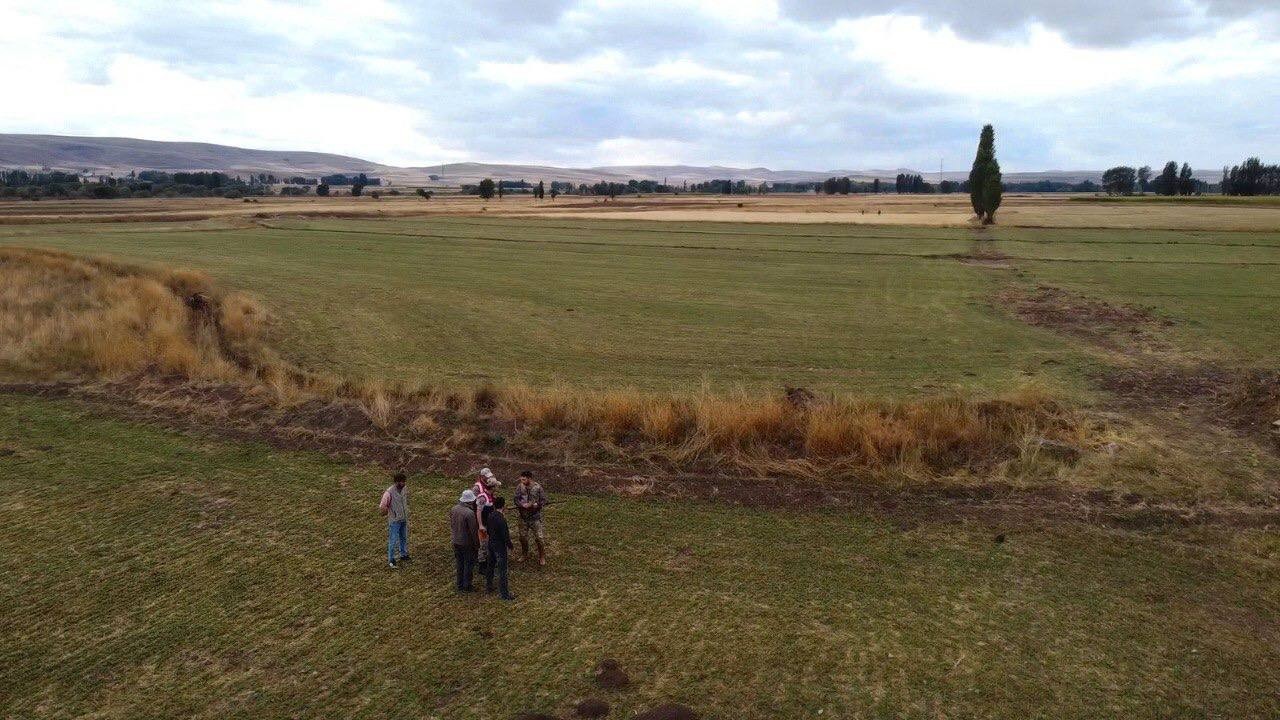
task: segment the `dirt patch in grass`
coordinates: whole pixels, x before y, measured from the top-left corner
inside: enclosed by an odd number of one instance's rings
[[[610,658],[600,660],[595,670],[595,682],[602,688],[608,690],[620,690],[630,685],[630,679],[628,675],[621,667],[617,660]]]
[[[1040,285],[1030,290],[1008,289],[998,295],[1001,304],[1012,307],[1017,316],[1029,324],[1050,329],[1083,338],[1106,348],[1119,351],[1130,351],[1138,349],[1156,350],[1169,347],[1154,331],[1174,324],[1172,320],[1157,316],[1151,308],[1132,305],[1118,305],[1091,298],[1053,286]]]
[[[1054,287],[1041,285],[1028,292],[1012,289],[1002,292],[1000,299],[1010,304],[1024,321],[1079,337],[1123,356],[1123,362],[1102,373],[1097,379],[1102,388],[1114,394],[1127,409],[1140,411],[1171,410],[1196,413],[1206,421],[1229,428],[1238,435],[1258,440],[1259,444],[1280,455],[1280,371],[1271,369],[1235,368],[1194,361],[1180,354],[1157,334],[1159,329],[1174,325],[1173,321],[1156,315],[1150,308],[1111,304]],[[1151,350],[1161,350],[1158,356],[1149,355]]]
[[[1194,366],[1140,366],[1113,370],[1103,375],[1101,385],[1133,406],[1144,408],[1170,408],[1198,412],[1207,420],[1230,428],[1240,435],[1252,438],[1280,454],[1280,375],[1280,371],[1263,369],[1235,369],[1209,365]]]

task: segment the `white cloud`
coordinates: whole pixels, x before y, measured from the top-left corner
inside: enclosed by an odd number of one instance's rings
[[[377,57],[358,58],[359,63],[370,73],[399,81],[427,85],[431,83],[432,77],[430,73],[422,69],[415,63],[408,60]]]
[[[837,22],[829,35],[848,44],[847,56],[853,61],[879,64],[887,81],[912,88],[969,97],[997,98],[1015,103],[1034,102],[1108,88],[1149,88],[1229,79],[1272,72],[1280,58],[1280,41],[1261,37],[1255,27],[1246,22],[1234,22],[1207,36],[1177,41],[1149,42],[1122,48],[1087,48],[1070,45],[1062,34],[1035,22],[1028,27],[1023,38],[1010,42],[964,40],[948,26],[930,26],[923,17],[884,15]]]
[[[699,151],[689,143],[675,140],[631,137],[615,137],[599,141],[595,146],[594,159],[588,162],[594,165],[651,165],[674,164],[682,162]]]
[[[315,47],[335,43],[370,51],[384,50],[407,35],[399,28],[408,18],[401,8],[386,0],[308,0],[304,2],[292,2],[284,0],[216,0],[212,2],[184,5],[182,11],[198,17],[202,15],[243,24],[244,29],[277,35],[289,44]],[[162,11],[169,6],[161,5]]]
[[[580,60],[565,62],[553,62],[534,57],[529,57],[519,62],[480,61],[472,75],[478,79],[516,89],[574,85],[586,83],[609,81],[625,73],[625,57],[618,51],[606,51]]]
[[[631,64],[626,56],[614,49],[570,61],[550,61],[535,57],[529,57],[517,62],[480,61],[473,74],[475,78],[514,89],[581,86],[622,81],[638,82],[653,81],[669,84],[714,83],[736,87],[752,84],[753,77],[740,73],[718,69],[686,58],[668,60],[649,66],[638,66]]]
[[[661,62],[650,67],[637,70],[636,74],[641,77],[646,77],[664,82],[685,83],[711,82],[736,87],[748,86],[754,81],[751,76],[740,73],[718,69],[686,58]]]
[[[363,97],[336,93],[295,91],[256,96],[243,80],[198,78],[133,55],[116,56],[105,70],[106,82],[86,83],[69,79],[70,66],[66,61],[43,64],[29,72],[0,75],[0,95],[28,98],[28,102],[9,104],[0,109],[0,122],[9,131],[139,137],[158,140],[207,141],[267,149],[313,149],[352,155],[389,163],[422,163],[464,158],[464,154],[444,146],[421,130],[429,123],[419,110]]]

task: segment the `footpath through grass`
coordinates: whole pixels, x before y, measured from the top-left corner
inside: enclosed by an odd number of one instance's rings
[[[0,717],[376,717],[503,718],[520,711],[562,712],[582,696],[603,695],[620,719],[660,701],[679,700],[717,718],[919,718],[1276,717],[1280,707],[1280,536],[1263,532],[1143,534],[1080,526],[999,528],[931,523],[910,529],[847,514],[775,513],[553,493],[551,563],[545,571],[517,566],[512,580],[517,604],[453,596],[444,515],[463,483],[444,478],[412,478],[411,565],[396,573],[384,568],[384,526],[374,507],[387,478],[380,472],[253,444],[189,437],[92,415],[73,403],[0,396]],[[606,693],[593,688],[590,669],[602,656],[616,657],[633,678],[632,689]]]

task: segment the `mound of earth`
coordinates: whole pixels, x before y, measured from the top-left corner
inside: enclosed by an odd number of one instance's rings
[[[598,685],[605,689],[614,690],[626,687],[630,684],[630,678],[621,668],[618,662],[611,658],[605,658],[600,661],[595,670],[595,679]]]

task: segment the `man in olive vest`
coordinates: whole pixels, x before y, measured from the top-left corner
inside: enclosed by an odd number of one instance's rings
[[[545,565],[545,543],[546,539],[542,512],[547,501],[547,497],[542,485],[534,480],[531,471],[526,470],[520,473],[519,482],[514,494],[514,499],[518,510],[519,526],[519,537],[522,550],[521,561],[527,559],[529,552],[529,541],[531,534],[536,544],[539,567]]]

